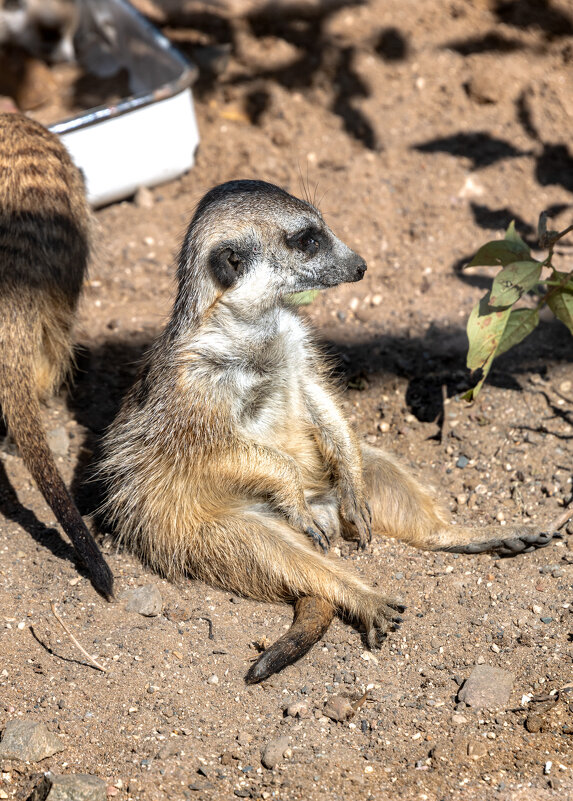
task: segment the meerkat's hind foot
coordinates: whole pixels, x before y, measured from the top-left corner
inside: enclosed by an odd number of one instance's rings
[[[364,626],[366,643],[371,650],[380,648],[389,630],[394,630],[401,624],[402,620],[401,614],[405,611],[406,607],[404,603],[397,599],[386,598],[378,595],[374,595],[369,605],[370,608],[362,611],[361,618]]]
[[[487,527],[480,532],[477,528],[473,533],[474,538],[480,533],[482,538],[464,543],[449,545],[440,550],[458,553],[471,554],[490,552],[506,557],[514,556],[519,553],[527,553],[547,546],[555,536],[560,536],[555,532],[539,532],[531,526],[509,526],[504,529]]]
[[[260,682],[298,660],[307,653],[314,644],[321,639],[329,627],[335,613],[334,607],[322,598],[316,597],[302,597],[296,601],[293,624],[290,629],[280,638],[268,648],[262,654],[250,668],[245,677],[246,683],[251,684]]]

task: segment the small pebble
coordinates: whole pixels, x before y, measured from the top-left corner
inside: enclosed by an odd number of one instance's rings
[[[134,203],[137,208],[141,208],[148,209],[154,207],[154,198],[153,194],[147,187],[141,186],[136,192],[134,198]]]
[[[354,716],[355,712],[348,699],[336,695],[333,696],[325,703],[322,714],[333,721],[340,722],[346,721]]]
[[[0,744],[0,759],[14,759],[26,762],[37,762],[64,750],[65,746],[59,737],[49,731],[43,723],[27,719],[14,719],[8,721],[5,726],[2,740]]]
[[[456,467],[460,468],[461,469],[465,468],[469,463],[469,459],[465,456],[464,455],[460,455],[456,463]]]
[[[542,730],[543,724],[543,718],[540,716],[532,713],[527,716],[525,723],[525,727],[529,733],[536,733]]]
[[[290,704],[287,708],[286,712],[289,717],[305,718],[309,716],[309,710],[307,704],[301,701]]]
[[[216,685],[219,683],[219,679],[217,675],[216,674],[212,674],[207,680],[207,684],[208,683],[212,685]]]
[[[132,589],[127,590],[120,595],[120,600],[125,602],[125,610],[131,612],[135,612],[143,616],[157,616],[161,614],[163,604],[162,597],[157,587],[153,585],[149,584]]]
[[[249,746],[253,739],[253,736],[249,733],[245,731],[240,731],[237,736],[237,740],[240,745],[244,747]]]
[[[284,736],[277,739],[269,741],[265,747],[261,759],[261,763],[268,769],[273,769],[281,760],[289,749],[289,736]]]
[[[467,745],[467,753],[470,758],[477,761],[487,755],[487,748],[486,744],[480,741],[470,741]]]
[[[69,451],[69,437],[68,432],[65,427],[59,426],[47,432],[47,438],[50,449],[55,457],[67,458]]]
[[[459,700],[463,701],[471,707],[487,707],[504,706],[508,702],[514,678],[513,674],[503,669],[482,664],[476,666],[458,693]]]
[[[47,771],[41,781],[35,788],[30,798],[34,801],[107,801],[107,786],[103,780],[95,776],[84,774],[77,774],[57,775]]]

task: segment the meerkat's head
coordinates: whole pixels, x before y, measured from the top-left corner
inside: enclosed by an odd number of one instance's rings
[[[208,308],[218,299],[227,304],[255,309],[275,304],[280,297],[305,290],[326,288],[360,280],[366,269],[365,261],[338,239],[326,225],[319,211],[311,204],[296,198],[274,185],[260,181],[243,180],[225,183],[212,189],[201,201],[189,227],[181,253],[179,265],[180,288],[190,301],[192,296],[198,311]]]

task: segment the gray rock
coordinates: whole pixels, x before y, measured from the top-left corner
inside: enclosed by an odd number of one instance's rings
[[[294,717],[303,718],[309,717],[309,712],[307,704],[301,701],[297,701],[289,705],[286,710],[286,714],[290,717]]]
[[[514,678],[512,673],[496,667],[482,664],[475,667],[467,680],[458,693],[459,700],[472,707],[494,707],[506,705],[509,699]]]
[[[42,780],[33,791],[28,801],[107,801],[107,786],[103,780],[94,776],[85,774],[57,775],[49,772],[44,775]]]
[[[237,736],[237,740],[240,745],[246,747],[252,742],[253,736],[249,733],[245,731],[240,731]]]
[[[4,731],[2,740],[0,744],[0,758],[21,760],[27,762],[37,762],[64,750],[65,747],[57,736],[49,731],[44,724],[30,720],[22,719],[15,719],[7,722]]]
[[[477,761],[477,760],[481,759],[487,755],[487,746],[484,742],[476,740],[477,741],[469,741],[467,744],[467,755],[472,759]]]
[[[261,763],[268,769],[273,769],[281,760],[289,748],[289,736],[283,736],[277,739],[269,741],[265,747],[261,759]]]
[[[59,426],[47,432],[47,438],[49,446],[54,456],[64,458],[68,456],[69,450],[69,436],[65,427]]]
[[[181,745],[177,738],[171,738],[164,742],[156,754],[156,758],[160,760],[164,760],[179,753],[181,749]]]
[[[125,601],[125,610],[138,613],[144,616],[156,616],[161,614],[163,604],[162,597],[158,589],[153,585],[148,584],[143,586],[128,590],[121,594],[120,600]]]
[[[340,696],[332,696],[325,704],[322,714],[327,717],[337,722],[342,722],[347,720],[354,716],[355,710],[347,699]]]

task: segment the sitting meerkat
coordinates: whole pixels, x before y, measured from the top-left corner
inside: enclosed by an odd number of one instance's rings
[[[547,543],[551,538],[522,528],[506,529],[504,538],[488,529],[469,529],[450,525],[428,492],[390,454],[360,444],[345,418],[312,335],[287,298],[291,294],[360,280],[366,269],[365,261],[334,236],[315,207],[266,182],[235,180],[212,189],[200,202],[186,234],[178,262],[178,291],[169,322],[146,356],[139,376],[105,438],[101,473],[108,490],[101,512],[119,538],[168,579],[188,575],[254,600],[296,602],[294,626],[249,669],[247,681],[258,681],[298,658],[325,632],[335,612],[363,626],[369,646],[376,647],[401,606],[355,576],[342,562],[325,555],[330,538],[340,533],[366,546],[373,530],[427,549],[442,549],[473,553],[485,550],[517,551]]]

